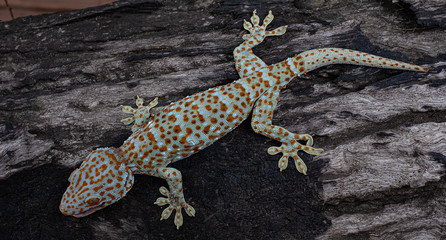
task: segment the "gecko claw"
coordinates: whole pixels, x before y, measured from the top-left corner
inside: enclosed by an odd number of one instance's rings
[[[168,219],[170,216],[173,210],[174,209],[170,206],[165,209],[164,210],[161,215],[160,221],[163,220]]]
[[[187,216],[194,217],[195,217],[195,212],[196,212],[194,208],[188,204],[186,203],[185,202],[185,206],[182,207],[186,210],[184,211],[189,215]]]

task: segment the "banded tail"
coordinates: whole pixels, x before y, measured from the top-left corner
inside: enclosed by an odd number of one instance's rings
[[[299,75],[304,74],[320,67],[332,64],[349,64],[382,68],[426,72],[428,69],[424,67],[394,60],[366,53],[348,49],[334,48],[323,48],[319,49],[315,49],[303,52],[289,59],[292,61],[291,67],[293,71]]]

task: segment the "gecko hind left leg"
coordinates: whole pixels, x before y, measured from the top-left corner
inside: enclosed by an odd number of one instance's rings
[[[272,124],[273,113],[279,98],[280,90],[275,90],[271,89],[258,99],[253,110],[251,125],[255,132],[281,142],[283,144],[279,147],[270,147],[268,150],[268,154],[273,155],[283,152],[283,155],[280,159],[278,165],[281,171],[287,168],[289,156],[294,159],[296,168],[301,173],[306,174],[307,168],[302,159],[298,156],[297,152],[301,150],[312,155],[318,155],[324,150],[320,148],[312,148],[313,138],[307,134],[296,134],[289,131],[284,128]],[[298,142],[299,141],[306,141],[305,146]]]

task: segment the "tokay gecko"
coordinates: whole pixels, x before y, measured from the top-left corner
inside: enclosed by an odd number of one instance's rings
[[[308,168],[296,152],[303,151],[312,155],[317,155],[324,151],[320,148],[313,148],[313,138],[307,134],[295,134],[281,127],[272,124],[273,113],[278,101],[280,92],[291,80],[319,67],[331,64],[350,64],[385,68],[426,72],[427,68],[356,51],[338,48],[325,48],[306,51],[273,65],[267,65],[253,53],[252,48],[259,44],[268,36],[278,36],[285,33],[287,26],[283,26],[271,31],[266,30],[267,25],[274,19],[271,10],[260,26],[255,10],[250,22],[245,20],[244,27],[250,33],[243,35],[244,42],[234,49],[235,66],[240,76],[239,80],[186,97],[167,106],[163,111],[151,116],[149,110],[157,104],[157,98],[147,106],[143,106],[143,99],[136,97],[137,110],[127,106],[122,106],[124,112],[133,114],[133,117],[121,120],[125,125],[134,122],[131,135],[120,148],[101,148],[94,151],[84,159],[80,167],[74,170],[69,177],[70,184],[63,196],[59,207],[62,214],[83,217],[112,204],[124,197],[134,184],[134,174],[145,174],[166,179],[169,189],[163,186],[158,190],[165,197],[159,197],[154,203],[160,206],[167,205],[161,216],[161,220],[167,219],[175,209],[174,223],[178,229],[183,223],[182,208],[190,217],[195,215],[195,209],[185,202],[180,171],[167,165],[185,158],[207,147],[237,127],[252,113],[251,126],[255,132],[281,142],[281,146],[269,148],[267,152],[272,155],[282,153],[278,165],[281,171],[287,168],[289,158],[293,159],[298,172],[305,174]]]

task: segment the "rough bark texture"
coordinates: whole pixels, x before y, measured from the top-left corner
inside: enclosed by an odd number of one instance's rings
[[[370,1],[205,1],[154,1],[141,0],[119,2],[95,8],[18,19],[0,23],[0,239],[336,239],[446,239],[446,182],[444,174],[446,159],[446,40],[445,19],[446,3],[440,0]],[[98,147],[111,146],[118,147],[130,134],[130,128],[118,122],[127,116],[120,111],[119,104],[133,105],[137,94],[148,101],[159,96],[159,108],[190,94],[238,79],[231,52],[241,42],[243,18],[248,19],[255,8],[262,18],[271,9],[276,17],[271,28],[287,24],[289,28],[284,36],[267,38],[254,52],[268,63],[275,63],[305,50],[323,47],[345,47],[427,66],[431,70],[426,74],[341,65],[322,68],[292,82],[282,93],[274,118],[275,123],[294,132],[313,134],[316,146],[327,150],[317,157],[301,154],[309,167],[309,176],[301,175],[291,166],[281,173],[277,166],[278,156],[269,156],[265,149],[278,143],[252,132],[248,121],[207,149],[173,165],[182,172],[186,198],[197,211],[196,218],[185,217],[185,225],[177,232],[171,219],[159,223],[162,208],[151,204],[159,197],[158,188],[167,184],[161,179],[138,175],[134,187],[123,200],[90,216],[80,219],[63,216],[58,209],[60,199],[66,187],[69,174],[89,152]]]

